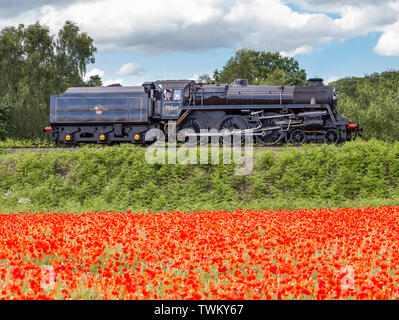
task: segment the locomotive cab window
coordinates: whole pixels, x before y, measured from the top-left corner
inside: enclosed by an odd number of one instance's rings
[[[182,90],[172,90],[168,89],[164,91],[164,100],[167,101],[181,101],[182,99]]]
[[[165,90],[164,91],[164,100],[167,101],[171,101],[172,99],[172,90],[167,89]]]
[[[173,100],[176,101],[180,101],[182,98],[182,90],[174,90],[173,93]]]

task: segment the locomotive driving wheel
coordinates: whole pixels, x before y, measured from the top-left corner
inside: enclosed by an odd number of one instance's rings
[[[290,142],[294,145],[298,146],[302,144],[306,141],[306,135],[304,131],[305,130],[300,129],[296,129],[292,131],[290,135]]]
[[[339,132],[335,129],[329,129],[325,134],[325,135],[324,139],[325,143],[329,144],[333,144],[338,143],[339,139]]]
[[[233,135],[225,136],[220,138],[221,143],[230,143],[233,145],[239,145],[245,141],[245,135],[240,133],[242,131],[246,129],[247,129],[247,127],[245,121],[241,118],[237,116],[229,116],[223,120],[220,126],[220,132],[222,133],[224,132]],[[238,132],[235,135],[234,132]]]
[[[263,119],[258,121],[255,126],[257,127],[261,125],[262,132],[256,134],[255,136],[257,141],[266,146],[270,146],[275,145],[281,141],[283,137],[283,133],[280,128],[277,124],[276,119],[272,118],[273,119]]]
[[[206,143],[204,142],[207,141],[207,137],[203,137],[197,136],[198,137],[188,136],[188,134],[194,134],[192,133],[198,134],[202,131],[200,130],[207,129],[203,120],[197,117],[190,117],[181,123],[178,127],[178,131],[177,135],[178,141],[184,142],[185,144],[190,145],[194,145],[202,143]]]

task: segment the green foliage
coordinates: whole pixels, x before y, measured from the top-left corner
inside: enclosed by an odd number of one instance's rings
[[[272,85],[277,86],[282,85],[286,85],[286,74],[283,70],[279,69],[275,69],[264,79],[254,81],[254,84],[261,85]]]
[[[206,74],[201,74],[203,75],[200,75],[198,80],[197,81],[198,83],[209,84],[213,83],[214,82],[211,78],[210,75]]]
[[[339,99],[338,112],[343,116],[355,122],[358,122],[364,129],[363,134],[366,139],[374,138],[389,141],[399,141],[399,71],[388,71],[380,74],[377,73],[360,78],[344,78],[330,84],[336,87]]]
[[[231,57],[221,71],[215,70],[213,77],[216,83],[230,83],[239,78],[246,78],[251,84],[286,85],[306,85],[307,82],[305,70],[300,69],[298,62],[294,58],[284,57],[277,52],[265,52],[246,49],[242,49],[237,51],[234,57]]]
[[[26,27],[22,24],[17,27],[7,27],[0,30],[0,71],[2,75],[0,79],[0,101],[11,108],[9,115],[8,132],[13,138],[45,138],[42,129],[48,123],[50,94],[58,94],[77,84],[86,85],[82,79],[86,71],[87,64],[95,62],[93,54],[97,51],[93,44],[93,40],[85,33],[80,33],[77,25],[67,21],[56,38],[51,35],[48,28],[37,23]],[[99,79],[91,80],[90,85]]]
[[[0,149],[17,148],[47,148],[51,147],[51,148],[55,147],[55,142],[54,142],[50,140],[44,140],[39,138],[33,139],[13,139],[7,138],[3,140],[0,140]]]
[[[86,82],[86,86],[89,87],[101,87],[102,85],[102,81],[100,76],[99,75],[95,75],[90,77],[89,81]]]
[[[86,65],[96,62],[93,55],[97,50],[93,45],[93,39],[85,33],[80,33],[78,26],[69,21],[66,21],[64,27],[59,31],[57,39],[54,44],[57,52],[55,59],[57,68],[56,79],[57,83],[62,87],[67,88],[71,85],[71,80],[76,82],[72,85],[82,83],[82,79],[86,71]],[[69,77],[65,79],[63,75],[68,75]]]
[[[268,152],[262,155],[259,168],[256,172],[257,178],[254,187],[256,197],[266,193],[273,197],[278,197],[282,194],[289,198],[301,198],[305,199],[314,198],[337,201],[372,198],[395,197],[399,195],[398,191],[399,179],[398,171],[399,161],[399,144],[382,143],[374,139],[366,143],[359,141],[351,143],[347,143],[340,147],[334,147],[326,145],[317,147],[309,146],[282,152],[272,155]]]
[[[246,176],[234,175],[235,165],[220,164],[216,165],[148,164],[145,158],[146,149],[129,145],[109,147],[85,147],[72,151],[61,149],[44,152],[24,152],[0,155],[0,207],[3,212],[14,212],[22,210],[55,210],[59,211],[106,210],[131,210],[138,212],[148,210],[199,210],[244,208],[259,209],[274,209],[302,207],[326,207],[399,204],[399,143],[391,144],[373,140],[368,142],[356,141],[339,147],[326,145],[297,148],[288,147],[277,151],[256,151],[253,174]]]
[[[0,103],[0,140],[2,140],[6,138],[10,131],[9,121],[10,113],[11,108],[6,104]]]

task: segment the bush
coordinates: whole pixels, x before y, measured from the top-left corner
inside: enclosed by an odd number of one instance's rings
[[[35,210],[135,210],[199,210],[243,208],[260,209],[271,209],[313,207],[327,207],[369,205],[393,205],[399,203],[399,143],[384,143],[374,140],[368,142],[356,141],[339,146],[311,145],[301,148],[286,147],[279,151],[265,150],[255,152],[254,172],[247,176],[234,175],[234,165],[221,164],[217,165],[171,165],[147,164],[145,157],[145,149],[128,145],[108,147],[84,147],[73,151],[62,149],[44,152],[24,152],[0,155],[0,208],[4,211]]]
[[[329,84],[335,86],[337,90],[339,100],[338,107],[338,112],[343,116],[349,119],[350,121],[359,123],[364,130],[362,135],[367,139],[373,138],[388,141],[399,141],[399,71],[388,71],[380,74],[377,73],[360,78],[345,78]]]

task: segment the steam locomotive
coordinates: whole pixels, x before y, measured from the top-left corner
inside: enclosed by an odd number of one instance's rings
[[[290,142],[295,145],[300,145],[306,142],[337,143],[352,140],[361,129],[338,114],[336,110],[337,98],[334,87],[324,86],[321,78],[308,79],[308,86],[270,86],[250,85],[246,79],[237,79],[231,84],[203,84],[188,80],[171,80],[146,82],[141,86],[118,86],[93,88],[81,87],[69,88],[64,94],[50,96],[50,126],[43,129],[50,132],[54,141],[67,144],[85,143],[97,143],[101,144],[127,142],[142,144],[154,141],[154,136],[147,134],[152,129],[157,129],[169,137],[173,131],[181,141],[207,142],[215,136],[221,139],[238,136],[241,143],[248,135],[255,137],[259,143],[268,146]]]

